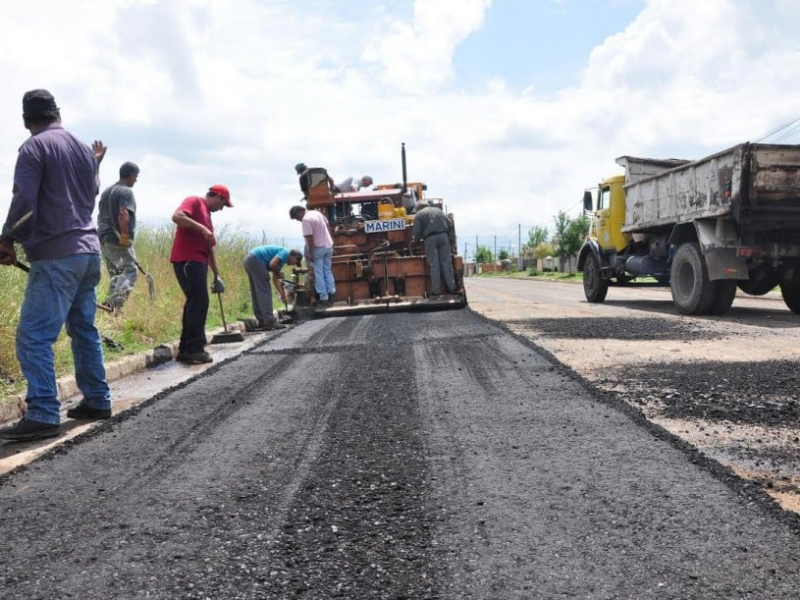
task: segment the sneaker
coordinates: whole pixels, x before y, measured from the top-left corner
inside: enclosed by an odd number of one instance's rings
[[[201,364],[213,362],[213,358],[205,351],[194,353],[179,353],[175,360],[187,364]]]
[[[100,420],[109,418],[112,413],[111,409],[100,409],[92,407],[82,401],[80,404],[72,408],[67,411],[67,417],[74,419],[89,420]]]
[[[27,441],[48,438],[57,436],[61,433],[61,429],[60,425],[40,422],[27,419],[24,416],[19,422],[0,431],[0,440],[13,441]]]

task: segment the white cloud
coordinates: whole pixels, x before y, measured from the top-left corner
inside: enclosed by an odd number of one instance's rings
[[[458,44],[480,27],[486,11],[491,7],[492,0],[415,0],[413,22],[405,22],[393,16],[373,29],[373,36],[363,55],[364,60],[378,62],[383,69],[381,79],[390,86],[409,93],[422,94],[451,81],[452,77],[452,56]]]
[[[6,92],[0,103],[0,184],[10,190],[15,153],[26,134],[20,121],[23,91],[46,86],[57,96],[66,126],[84,140],[103,139],[110,148],[102,170],[103,183],[114,181],[119,163],[132,159],[143,168],[136,190],[141,220],[165,223],[182,198],[220,182],[231,187],[235,208],[220,215],[221,223],[299,242],[299,230],[286,213],[300,196],[292,165],[299,161],[327,167],[336,178],[369,173],[380,183],[400,180],[400,143],[407,143],[410,179],[425,179],[432,194],[443,196],[456,217],[461,238],[472,246],[476,235],[503,235],[516,240],[517,225],[549,224],[560,209],[577,214],[583,189],[618,169],[612,159],[623,154],[694,158],[762,134],[800,113],[800,65],[796,35],[800,18],[789,0],[765,0],[757,5],[746,0],[650,0],[624,31],[614,31],[588,55],[579,84],[544,98],[499,69],[479,92],[460,88],[451,65],[461,43],[482,28],[488,11],[503,10],[503,4],[480,0],[421,0],[380,4],[358,0],[299,3],[283,0],[174,0],[166,3],[123,0],[33,1],[4,5],[0,29],[0,72]],[[5,212],[9,196],[0,196],[0,212]],[[572,10],[570,2],[560,2],[560,10]]]

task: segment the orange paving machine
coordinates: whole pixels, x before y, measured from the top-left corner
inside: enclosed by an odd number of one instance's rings
[[[333,303],[324,307],[317,304],[313,283],[313,268],[295,269],[292,279],[286,281],[288,290],[294,295],[293,304],[299,314],[327,316],[418,310],[430,310],[465,307],[467,303],[463,285],[463,258],[458,255],[454,225],[449,232],[452,259],[458,292],[434,297],[431,293],[431,279],[423,242],[412,242],[414,209],[420,199],[444,210],[442,198],[426,198],[427,185],[407,182],[405,148],[403,144],[402,151],[403,183],[380,185],[369,191],[338,193],[324,168],[310,168],[306,174],[308,179],[307,208],[322,212],[328,219],[334,244],[332,268],[336,291]],[[440,290],[447,289],[442,281]]]

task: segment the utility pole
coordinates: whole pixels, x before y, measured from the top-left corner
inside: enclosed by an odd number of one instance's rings
[[[498,237],[494,236],[494,253],[493,257],[496,262],[497,259],[497,238]]]
[[[522,251],[521,236],[521,224],[518,224],[518,246],[517,267],[518,271],[522,271],[523,267]]]

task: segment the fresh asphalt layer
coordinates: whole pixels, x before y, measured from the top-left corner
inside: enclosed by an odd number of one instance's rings
[[[796,517],[782,511],[761,492],[648,423],[609,394],[603,395],[536,347],[467,309],[455,311],[350,317],[312,321],[274,335],[50,450],[45,457],[0,478],[0,549],[6,561],[0,583],[5,598],[473,598],[796,598],[800,583],[800,541]]]

